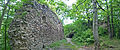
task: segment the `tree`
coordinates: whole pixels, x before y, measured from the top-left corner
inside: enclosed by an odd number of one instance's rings
[[[4,7],[3,12],[2,10],[2,14],[0,20],[0,32],[1,30],[1,29],[3,18],[5,14],[5,12],[10,1],[11,0],[8,0]],[[5,1],[4,0],[4,2],[5,2]]]
[[[99,41],[98,28],[98,21],[97,8],[97,3],[96,5],[97,1],[98,0],[93,0],[93,11],[94,9],[93,13],[94,17],[93,15],[93,32],[95,43],[94,41],[95,45],[95,50],[99,50]]]
[[[111,32],[112,30],[110,38],[113,38],[111,37],[115,36],[114,31],[113,19],[113,9],[112,5],[113,3],[112,2],[114,1],[111,0]]]
[[[107,27],[109,35],[109,38],[112,39],[112,36],[110,24],[110,20],[109,9],[108,1],[106,0],[107,12]]]

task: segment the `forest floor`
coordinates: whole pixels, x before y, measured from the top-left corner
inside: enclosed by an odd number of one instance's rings
[[[92,44],[88,46],[83,46],[73,45],[69,43],[68,44],[66,40],[62,40],[60,41],[59,41],[55,43],[54,43],[50,46],[48,46],[55,49],[53,50],[94,50],[94,44]],[[115,38],[111,39],[110,39],[107,37],[101,37],[100,40],[100,47],[101,49],[99,50],[120,50],[119,46],[120,48],[120,39]]]
[[[100,44],[101,48],[103,48],[105,50],[120,50],[120,39],[118,39],[114,37],[113,39],[109,39],[109,37],[107,36],[103,37],[101,37],[100,40]]]

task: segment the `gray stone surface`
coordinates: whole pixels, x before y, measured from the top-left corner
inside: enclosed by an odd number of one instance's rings
[[[20,8],[22,9],[16,10],[16,13],[15,18],[12,22],[9,28],[8,35],[9,33],[10,43],[10,44],[12,48],[12,50],[39,50],[44,46],[42,45],[46,46],[49,45],[54,42],[60,40],[64,38],[63,28],[62,24],[55,13],[48,8],[48,6],[36,3],[36,5],[32,5],[28,4],[23,6],[23,7]]]

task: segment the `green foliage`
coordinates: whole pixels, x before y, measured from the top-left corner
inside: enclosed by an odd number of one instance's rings
[[[22,14],[20,15],[16,15],[15,19],[16,18],[22,18],[29,12],[26,11],[21,12],[23,13],[19,12],[17,12]]]
[[[114,37],[115,38],[111,40],[110,38],[109,40],[109,37],[105,35],[106,36],[100,36],[100,44],[101,48],[108,48],[111,46],[114,47],[114,50],[119,50],[120,48],[119,49],[120,44],[119,46],[120,42],[120,39],[118,39]],[[102,49],[102,50],[103,50],[104,49]]]
[[[68,24],[70,25],[65,25],[64,28],[64,32],[65,36],[66,36],[72,32],[72,33],[75,32],[75,26],[72,24]]]
[[[94,41],[92,31],[91,29],[87,29],[89,28],[85,25],[88,24],[83,20],[79,20],[77,21],[72,24],[66,25],[64,26],[64,30],[65,36],[69,35],[70,33],[74,33],[75,34],[73,38],[72,37],[72,41],[79,45],[85,45],[92,44]]]
[[[81,31],[81,33],[76,33],[74,37],[73,36],[73,41],[77,43],[75,44],[82,45],[88,45],[93,43],[94,41],[92,31],[91,29],[87,29],[89,30]]]
[[[120,19],[117,18],[114,19],[115,23],[114,23],[115,25],[114,25],[114,32],[116,37],[120,39]],[[116,20],[115,20],[116,19]]]
[[[47,1],[45,0],[42,0],[38,1],[38,3],[48,5]]]
[[[64,38],[63,40],[62,40],[55,42],[48,46],[46,47],[49,48],[58,47],[67,42]]]
[[[23,6],[23,2],[16,2],[16,6],[15,4],[14,7],[15,9],[19,9]]]
[[[107,33],[107,29],[100,26],[98,29],[99,35],[102,36],[106,35]]]
[[[0,36],[1,34],[0,38],[0,42],[1,46],[0,44],[0,50],[4,50],[5,48],[5,31],[6,33],[6,48],[9,49],[10,49],[10,44],[9,46],[10,41],[9,43],[8,32],[7,31],[12,20],[12,18],[8,18],[7,20],[6,17],[3,21],[4,26],[3,24],[1,30]],[[6,27],[6,32],[5,30]],[[6,26],[5,27],[5,25],[6,25]]]
[[[46,47],[47,48],[60,48],[58,47],[63,48],[69,48],[75,50],[79,49],[74,45],[69,44],[71,43],[66,43],[68,42],[64,39],[53,43]],[[68,47],[65,47],[66,46]]]

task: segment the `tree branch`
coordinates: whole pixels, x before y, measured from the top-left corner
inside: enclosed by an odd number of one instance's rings
[[[105,11],[99,4],[97,0],[97,4],[101,10],[102,9],[104,11]]]
[[[77,10],[78,10],[78,6],[85,2],[87,0],[84,0],[84,1],[78,4],[77,6],[75,5]],[[76,12],[76,11],[75,10],[75,12]]]

